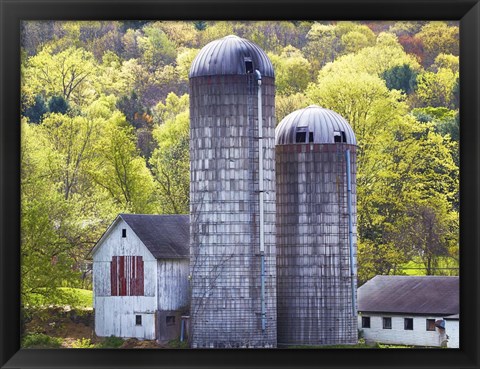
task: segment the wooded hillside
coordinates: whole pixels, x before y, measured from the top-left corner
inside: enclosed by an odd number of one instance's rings
[[[21,162],[22,295],[24,304],[34,304],[39,294],[52,303],[67,300],[60,287],[88,287],[89,251],[118,213],[171,214],[189,212],[189,123],[188,70],[198,51],[210,41],[232,34],[252,40],[267,52],[275,68],[277,93],[276,100],[277,122],[294,110],[315,104],[334,110],[346,118],[355,131],[358,143],[358,272],[360,284],[377,274],[458,274],[459,146],[459,28],[456,22],[148,22],[143,21],[107,22],[94,21],[74,22],[27,21],[22,23],[22,139]]]

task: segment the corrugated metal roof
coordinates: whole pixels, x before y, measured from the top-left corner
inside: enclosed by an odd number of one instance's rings
[[[234,35],[230,35],[220,39],[216,40],[209,43],[203,47],[192,63],[189,74],[189,78],[202,76],[221,75],[241,75],[246,74],[245,63],[245,58],[250,58],[253,62],[253,68],[259,70],[263,76],[274,77],[273,67],[270,60],[262,49],[252,42]]]
[[[354,132],[346,120],[336,112],[316,105],[312,105],[305,108],[293,112],[286,116],[279,124],[276,129],[276,145],[297,143],[296,136],[299,130],[306,130],[306,137],[309,137],[309,132],[313,132],[313,143],[318,143],[322,144],[329,143],[335,143],[334,138],[336,132],[345,132],[346,143],[356,145],[356,140]]]
[[[190,225],[189,215],[150,215],[128,214],[120,214],[119,216],[128,224],[133,231],[157,259],[168,259],[189,258],[189,242],[190,238],[189,223]]]
[[[373,278],[358,288],[358,310],[362,312],[386,312],[410,314],[422,314],[451,315],[459,313],[459,277],[435,276],[384,276],[378,275]]]

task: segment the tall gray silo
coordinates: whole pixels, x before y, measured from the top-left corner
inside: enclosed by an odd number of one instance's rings
[[[254,43],[235,36],[228,36],[205,45],[193,62],[189,76],[190,89],[191,175],[190,199],[191,221],[191,346],[195,348],[210,347],[276,347],[276,262],[275,239],[275,147],[274,74],[272,64],[264,52]]]
[[[335,112],[313,105],[290,114],[281,121],[276,130],[277,232],[277,325],[279,345],[314,345],[353,344],[357,342],[356,274],[356,141],[354,133],[347,121]]]

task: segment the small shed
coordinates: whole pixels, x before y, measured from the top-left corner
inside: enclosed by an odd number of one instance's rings
[[[112,336],[128,338],[167,340],[179,337],[181,316],[187,312],[189,307],[188,279],[189,269],[189,215],[148,215],[120,214],[108,228],[92,250],[93,260],[93,283],[95,318],[95,331],[98,336]]]
[[[459,277],[453,276],[386,276],[378,275],[367,282],[358,289],[358,326],[366,340],[389,344],[459,348]]]

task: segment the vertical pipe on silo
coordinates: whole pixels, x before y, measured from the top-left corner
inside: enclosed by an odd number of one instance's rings
[[[346,162],[347,191],[347,202],[349,237],[350,264],[351,280],[352,307],[352,314],[355,315],[356,313],[356,305],[355,286],[354,279],[355,275],[354,266],[353,238],[353,226],[352,217],[351,182],[351,174],[350,155],[350,151],[348,148],[345,152]]]
[[[261,82],[262,77],[259,70],[255,70],[255,75],[258,85],[258,128],[259,162],[259,236],[260,251],[261,263],[261,321],[262,331],[265,331],[266,325],[265,293],[265,269],[264,246],[264,190],[263,155],[263,124],[262,101],[262,80]]]

